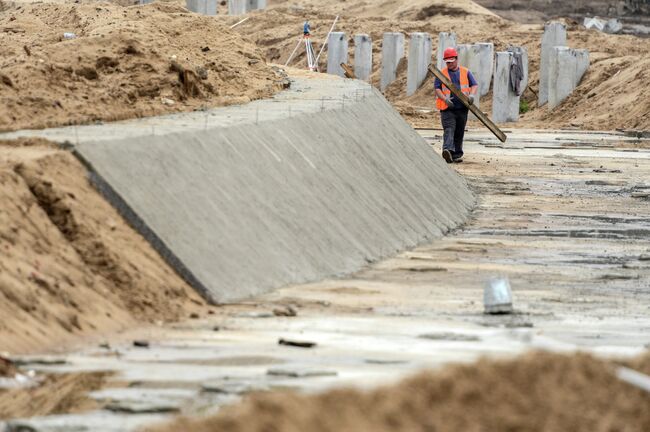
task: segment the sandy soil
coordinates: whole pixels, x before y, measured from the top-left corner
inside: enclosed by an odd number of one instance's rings
[[[22,140],[17,142],[0,142],[0,195],[3,205],[0,211],[0,308],[0,338],[3,350],[15,353],[61,348],[61,344],[76,341],[85,335],[116,331],[139,323],[180,319],[202,309],[204,303],[196,293],[169,268],[147,242],[129,226],[86,180],[86,171],[69,152],[60,150],[47,142]]]
[[[0,419],[5,419],[49,415],[63,413],[76,413],[97,408],[97,402],[87,397],[87,393],[101,389],[110,374],[103,372],[94,372],[92,373],[76,373],[44,376],[42,383],[38,387],[26,389],[19,389],[4,391],[0,391]]]
[[[312,24],[313,40],[318,51],[336,15],[341,15],[335,30],[346,32],[349,37],[349,63],[353,63],[354,45],[352,35],[365,32],[372,37],[374,70],[371,80],[374,85],[379,86],[382,34],[387,31],[416,32],[430,32],[437,44],[437,34],[442,31],[452,31],[457,33],[459,43],[494,42],[496,50],[503,50],[509,45],[523,45],[529,50],[531,90],[527,90],[523,97],[531,108],[516,125],[520,127],[540,127],[544,128],[575,127],[586,129],[650,129],[650,88],[639,83],[650,82],[650,56],[650,40],[631,36],[611,35],[586,30],[572,20],[565,20],[568,28],[568,42],[571,47],[589,49],[591,56],[591,66],[574,94],[554,111],[536,105],[539,75],[538,69],[543,25],[525,25],[506,20],[471,1],[455,2],[452,8],[442,0],[407,2],[382,2],[378,0],[355,0],[322,4],[313,0],[304,0],[299,7],[289,2],[275,1],[273,8],[263,14],[256,13],[245,23],[238,27],[237,31],[248,36],[263,49],[267,60],[284,64],[300,35],[301,23],[308,18]],[[413,125],[430,127],[439,124],[439,114],[431,111],[435,105],[431,82],[427,83],[414,95],[406,98],[406,63],[400,68],[398,79],[386,89],[385,95]],[[482,109],[491,115],[491,94],[482,100]],[[305,66],[305,55],[301,53],[291,64]],[[323,56],[320,63],[323,69],[326,62]]]
[[[94,2],[90,4],[30,4],[0,12],[0,130],[10,130],[123,119],[199,109],[203,107],[242,103],[259,98],[269,97],[281,88],[281,77],[264,61],[258,49],[215,19],[187,12],[185,8],[173,3],[156,3],[142,7],[124,7],[114,4]],[[63,39],[66,32],[77,34],[76,39]]]
[[[243,403],[226,409],[215,417],[197,421],[182,419],[160,431],[190,430],[198,432],[312,431],[316,432],[371,431],[522,431],[647,431],[650,427],[650,394],[619,381],[614,375],[612,365],[584,354],[570,356],[538,352],[514,360],[494,362],[484,360],[472,365],[452,366],[437,373],[425,372],[392,386],[365,393],[352,389],[334,390],[320,395],[308,396],[286,393],[255,394]],[[646,369],[650,357],[643,359]]]

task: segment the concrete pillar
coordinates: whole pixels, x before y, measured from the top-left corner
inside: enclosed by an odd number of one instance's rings
[[[478,43],[474,45],[477,52],[475,55],[478,56],[478,75],[474,75],[479,84],[479,92],[480,96],[485,96],[489,91],[494,69],[494,43]]]
[[[527,87],[529,79],[528,80],[529,75],[528,68],[528,53],[526,47],[515,46],[511,46],[507,48],[507,52],[511,52],[514,54],[518,53],[522,56],[523,77],[522,81],[520,85],[520,95],[523,95],[523,93]]]
[[[552,54],[553,47],[560,46],[566,46],[566,28],[564,24],[557,22],[546,23],[544,29],[541,46],[540,73],[539,83],[538,106],[541,106],[548,102],[549,96],[548,92],[549,86],[548,82],[549,78],[550,61]]]
[[[576,54],[577,64],[576,68],[575,85],[577,87],[588,68],[590,63],[589,56],[589,51],[586,49],[577,49],[574,50]]]
[[[200,14],[213,16],[217,14],[217,0],[186,0],[186,8],[191,11]],[[140,0],[143,1],[149,1],[147,0]]]
[[[519,98],[512,89],[510,82],[510,65],[512,61],[513,54],[510,52],[497,52],[495,66],[493,94],[493,109],[492,118],[494,122],[499,123],[513,121],[517,121],[519,114]]]
[[[348,41],[344,32],[332,32],[329,37],[327,47],[327,73],[337,75],[344,77],[345,75],[343,70],[340,65],[342,63],[347,63],[348,59]]]
[[[261,10],[266,9],[266,0],[247,0],[247,4],[246,9],[247,11],[256,10]]]
[[[481,93],[480,90],[481,86],[480,75],[480,64],[479,47],[475,44],[462,44],[457,46],[459,65],[469,69],[469,70],[477,81],[479,85],[479,90],[475,96],[474,104],[480,108],[480,97]],[[470,112],[470,119],[475,119],[474,115]]]
[[[443,57],[443,53],[446,48],[453,47],[457,46],[456,34],[454,33],[441,32],[439,35],[437,54],[437,65],[438,69],[443,69],[444,65]]]
[[[246,13],[247,5],[247,1],[249,0],[228,0],[228,14],[231,15],[241,15]]]
[[[372,40],[368,34],[359,34],[354,36],[355,51],[354,52],[354,72],[357,79],[368,81],[372,72]]]
[[[571,94],[578,84],[584,73],[587,69],[589,59],[587,50],[576,50],[566,47],[554,47],[551,58],[550,65],[548,89],[549,96],[548,101],[550,110],[554,108],[558,105]]]
[[[428,72],[428,68],[431,62],[432,52],[432,43],[431,36],[427,33],[415,32],[410,35],[410,39],[408,59],[407,78],[407,96],[414,94],[426,77]]]
[[[397,67],[400,61],[404,56],[404,34],[395,32],[388,32],[383,34],[382,51],[382,66],[380,88],[383,91],[391,83],[396,79],[396,75]]]

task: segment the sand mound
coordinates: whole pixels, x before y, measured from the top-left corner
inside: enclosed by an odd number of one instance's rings
[[[0,198],[3,204],[0,214],[0,308],[0,338],[3,350],[18,352],[51,348],[61,343],[75,341],[82,335],[125,328],[138,322],[149,322],[186,317],[203,303],[199,296],[168,267],[146,241],[124,222],[114,209],[93,189],[86,179],[86,171],[72,155],[45,143],[24,140],[17,143],[0,142]]]
[[[257,48],[214,18],[188,13],[182,6],[172,3],[155,3],[142,7],[126,7],[107,3],[67,4],[32,4],[0,13],[0,131],[146,116],[237,103],[270,96],[280,88],[278,75],[264,61]],[[75,39],[64,39],[64,33],[75,33]]]
[[[199,421],[180,420],[160,431],[191,430],[195,432],[303,432],[332,432],[503,431],[574,431],[650,431],[650,395],[618,380],[613,374],[611,365],[584,354],[569,356],[539,352],[529,354],[519,359],[498,362],[482,361],[472,365],[449,367],[438,373],[421,373],[397,385],[366,393],[349,389],[335,390],[315,396],[306,396],[289,393],[259,394],[252,396],[239,405],[227,408],[217,416]]]

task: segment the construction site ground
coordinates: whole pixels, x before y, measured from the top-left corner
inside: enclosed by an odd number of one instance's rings
[[[220,307],[182,323],[141,328],[107,338],[103,343],[52,356],[23,358],[27,367],[38,371],[74,374],[102,371],[103,389],[91,388],[92,409],[84,413],[17,422],[46,431],[65,423],[68,427],[84,425],[94,430],[123,430],[163,419],[171,413],[205,415],[253,390],[298,389],[310,393],[344,385],[367,388],[394,382],[423,368],[437,368],[450,362],[471,362],[482,356],[499,359],[538,349],[568,354],[578,350],[613,359],[629,359],[643,353],[649,343],[650,249],[648,214],[650,155],[649,141],[616,133],[588,133],[572,131],[509,131],[509,142],[503,146],[483,131],[472,130],[467,133],[466,161],[452,166],[469,180],[480,203],[464,227],[432,243],[374,264],[349,277],[284,288],[249,301]],[[491,316],[483,314],[482,292],[485,282],[493,276],[508,276],[513,289],[515,314]],[[634,420],[613,408],[615,417],[637,431],[648,426],[646,416]],[[439,152],[440,130],[419,131]],[[632,403],[648,404],[649,396],[627,385],[622,388],[635,394]],[[311,348],[279,344],[280,340],[317,344]],[[502,430],[513,420],[503,414],[494,423]],[[1,405],[11,414],[11,398],[0,394]],[[569,393],[576,390],[558,385],[553,391]],[[135,347],[132,341],[147,341],[149,348]],[[588,391],[609,393],[609,389],[594,387]],[[81,397],[81,407],[88,407],[87,398]],[[355,430],[353,424],[338,430]]]
[[[569,46],[590,49],[590,67],[576,91],[554,111],[536,105],[542,19],[550,15],[516,10],[498,14],[468,0],[458,0],[453,7],[441,0],[272,1],[268,10],[252,12],[247,21],[233,28],[239,17],[188,14],[182,1],[163,1],[135,8],[127,1],[94,3],[0,1],[0,131],[16,131],[0,143],[0,383],[0,430],[66,431],[70,430],[121,431],[146,427],[174,431],[487,431],[650,431],[650,394],[616,378],[617,364],[650,375],[650,85],[650,39],[588,31],[566,17]],[[299,38],[302,24],[309,17],[317,51],[336,15],[340,32],[369,34],[374,40],[372,85],[379,86],[382,32],[430,32],[455,31],[460,43],[493,42],[497,51],[518,44],[528,48],[531,74],[520,122],[502,125],[509,139],[501,144],[475,121],[466,133],[465,162],[449,165],[467,180],[478,201],[467,223],[444,236],[343,277],[290,286],[234,304],[210,305],[186,283],[87,181],[87,169],[69,150],[42,139],[32,129],[91,123],[90,133],[101,133],[105,122],[189,111],[188,118],[203,118],[207,129],[209,108],[268,99],[289,85],[288,75],[319,76],[282,67]],[[406,61],[401,62],[397,79],[383,94],[439,154],[442,134],[430,84],[406,97]],[[483,286],[492,277],[507,277],[513,289],[515,313],[506,315],[483,314]],[[155,118],[144,118],[134,130],[153,135],[169,132]],[[71,143],[85,138],[73,125],[64,131]],[[585,12],[580,1],[575,12],[557,10],[558,17]],[[300,52],[291,66],[303,69],[306,57]],[[502,11],[502,0],[478,2]],[[480,103],[491,114],[490,93]],[[63,39],[64,32],[75,32],[75,39]]]

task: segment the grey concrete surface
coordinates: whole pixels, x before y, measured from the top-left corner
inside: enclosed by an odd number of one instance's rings
[[[340,64],[343,63],[347,64],[348,60],[348,41],[345,32],[332,32],[329,36],[327,46],[327,73],[344,77],[345,75],[344,71]]]
[[[217,14],[217,0],[186,0],[186,8],[191,11],[197,13],[205,15],[213,16]]]
[[[247,11],[256,10],[262,10],[266,9],[267,4],[265,0],[247,0]]]
[[[355,47],[354,54],[354,72],[357,79],[368,81],[372,72],[372,40],[370,36],[366,34],[358,34],[354,36],[354,43]]]
[[[428,33],[418,32],[413,32],[410,36],[407,70],[407,96],[414,94],[426,77],[428,73],[428,68],[431,63],[432,51],[432,42],[431,37]]]
[[[247,11],[247,4],[248,0],[227,0],[228,2],[228,14],[231,15],[241,15],[246,13]]]
[[[445,49],[451,47],[457,47],[457,38],[455,33],[441,32],[439,34],[437,53],[437,65],[438,69],[442,70],[445,66],[443,59],[443,54]]]
[[[504,122],[514,122],[518,120],[519,112],[519,102],[520,98],[512,89],[510,82],[510,66],[513,54],[510,52],[496,52],[496,61],[494,77],[492,116],[493,121],[497,123]]]
[[[493,73],[494,63],[494,47],[492,43],[478,43],[474,44],[464,44],[458,45],[457,49],[459,54],[459,64],[469,69],[479,84],[478,96],[485,96],[489,91]]]
[[[575,87],[577,87],[585,74],[589,67],[590,62],[589,51],[586,49],[575,49],[576,61]]]
[[[549,99],[549,78],[553,48],[557,46],[566,46],[567,42],[566,35],[566,26],[558,22],[551,22],[545,24],[541,45],[540,72],[539,82],[538,107],[547,103]]]
[[[396,79],[397,68],[400,61],[404,56],[404,34],[396,32],[388,32],[383,34],[382,49],[382,65],[380,87],[382,91],[391,83]]]
[[[296,79],[292,88],[271,100],[214,110],[210,113],[189,113],[160,119],[154,136],[143,121],[44,131],[25,131],[11,136],[30,134],[75,142],[75,152],[88,164],[95,185],[189,283],[211,300],[217,302],[239,299],[283,286],[353,272],[370,262],[441,235],[464,221],[475,200],[463,179],[446,165],[378,92],[363,81],[321,77],[312,79]],[[339,99],[326,102],[324,97]]]
[[[576,50],[571,48],[558,46],[553,48],[550,62],[548,88],[548,99],[549,109],[553,109],[557,106],[572,93],[576,86],[577,79],[578,57]]]

